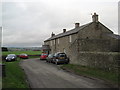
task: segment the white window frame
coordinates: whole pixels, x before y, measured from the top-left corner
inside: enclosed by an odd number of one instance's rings
[[[60,42],[58,37],[58,39],[58,45]]]
[[[66,53],[66,49],[64,47],[63,52]]]
[[[69,38],[69,42],[72,42],[72,35],[70,35]]]
[[[55,46],[55,39],[53,41]]]
[[[50,43],[52,47],[52,39],[50,42]]]

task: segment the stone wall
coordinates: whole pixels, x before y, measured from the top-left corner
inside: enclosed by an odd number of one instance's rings
[[[118,39],[112,39],[111,42],[111,51],[116,52],[120,52],[120,39],[116,40]]]
[[[80,65],[92,67],[99,68],[107,70],[112,70],[113,71],[118,69],[118,66],[120,66],[120,53],[112,52],[79,52],[79,54],[77,54],[73,57],[71,57],[70,62],[70,63],[75,64],[79,64]]]
[[[111,31],[106,27],[102,24],[98,22],[99,23],[92,23],[88,26],[84,28],[84,29],[79,31],[78,36],[79,40],[81,38],[86,39],[84,38],[95,39],[102,39],[102,34],[106,33],[109,34],[113,34],[113,32]],[[105,37],[104,39],[106,39]]]
[[[69,54],[70,50],[69,47],[71,44],[72,43],[77,39],[77,34],[72,34],[71,37],[71,43],[70,40],[70,35],[64,37],[56,38],[56,39],[44,42],[45,45],[49,45],[51,50],[50,53],[63,52],[65,52],[69,57],[70,53]]]
[[[111,48],[109,47],[110,45],[110,41],[108,40],[98,40],[92,39],[94,40],[78,39],[80,40],[76,40],[70,47],[70,63],[73,64],[77,64],[85,66],[100,68],[107,70],[116,70],[118,67],[119,62],[120,64],[120,53],[116,52],[110,52]]]
[[[111,51],[110,46],[110,40],[98,39],[78,39],[71,45],[70,49],[73,51],[77,50],[78,52],[85,51],[93,51],[91,52],[96,51],[100,52],[100,51],[104,52],[108,51],[106,52]]]

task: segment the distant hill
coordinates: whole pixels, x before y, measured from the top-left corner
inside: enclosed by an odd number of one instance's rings
[[[36,51],[40,51],[41,49],[41,47],[7,47],[8,49],[8,51],[25,51],[29,50]]]

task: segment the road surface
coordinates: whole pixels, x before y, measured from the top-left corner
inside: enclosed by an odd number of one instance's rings
[[[42,61],[37,58],[38,59],[29,59],[23,60],[20,64],[21,66],[24,70],[27,76],[27,78],[31,88],[109,88],[109,86],[108,85],[104,83],[104,81],[96,79],[92,79],[81,76],[79,76],[69,72],[67,72],[59,68],[61,66],[50,63],[48,63],[44,61]]]

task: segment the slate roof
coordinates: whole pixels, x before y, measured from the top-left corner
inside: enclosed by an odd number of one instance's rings
[[[44,41],[49,41],[54,39],[66,36],[77,33],[81,30],[93,23],[93,22],[86,24],[81,26],[77,28],[71,29],[73,30],[66,31],[65,33],[61,33],[50,38],[49,38],[46,40]]]
[[[120,35],[112,34],[108,34],[106,35],[116,39],[120,39]]]

